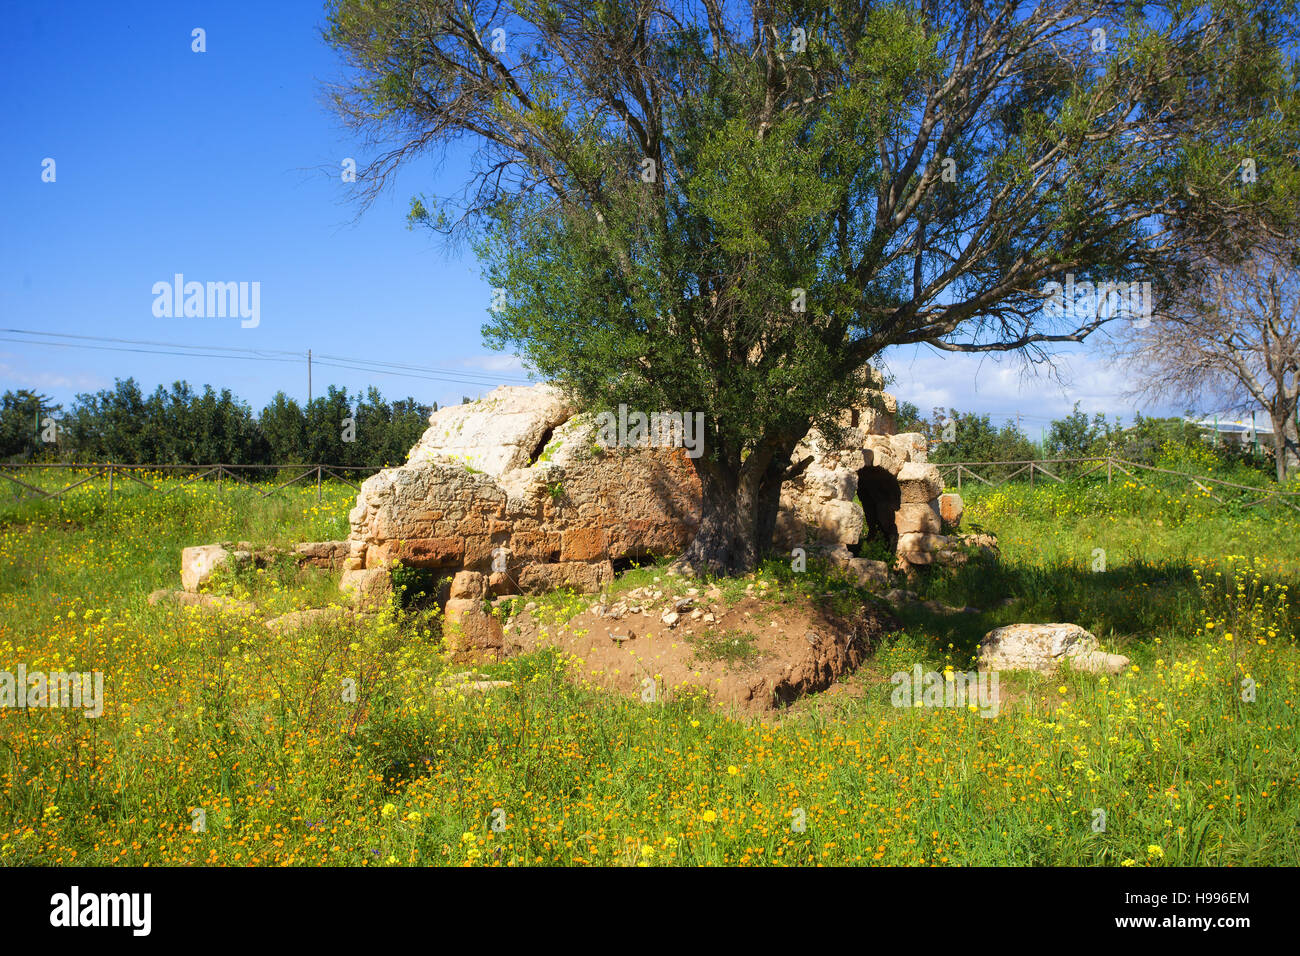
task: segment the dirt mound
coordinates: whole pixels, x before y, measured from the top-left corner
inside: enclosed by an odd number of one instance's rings
[[[597,603],[562,624],[547,623],[544,613],[526,611],[511,619],[504,630],[508,654],[553,647],[572,658],[572,674],[581,681],[649,701],[703,696],[722,708],[757,714],[775,710],[808,694],[824,690],[857,667],[883,634],[899,625],[891,615],[870,604],[845,614],[809,600],[785,603],[750,595],[728,606],[712,588],[701,595],[696,587],[677,594],[646,588],[628,593],[616,605]]]

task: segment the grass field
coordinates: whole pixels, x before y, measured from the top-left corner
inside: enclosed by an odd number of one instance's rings
[[[915,609],[845,687],[763,722],[730,718],[693,700],[648,704],[599,693],[565,677],[568,664],[551,651],[523,656],[481,670],[515,684],[489,697],[433,693],[448,668],[439,658],[436,612],[390,612],[379,620],[272,636],[261,616],[338,601],[335,576],[280,567],[222,579],[219,590],[257,601],[260,617],[147,603],[150,590],[178,586],[181,547],[231,538],[279,544],[344,537],[354,491],[334,483],[260,499],[249,490],[192,483],[166,496],[86,485],[57,502],[0,500],[0,669],[103,671],[107,707],[99,720],[68,710],[0,709],[0,863],[167,865],[935,864],[1290,865],[1300,863],[1297,612],[1291,597],[1300,579],[1300,515],[1284,508],[1240,509],[1168,485],[1101,483],[967,492],[967,523],[999,534],[1002,560],[932,576],[921,596],[985,611],[946,618]],[[1002,675],[1010,703],[992,720],[965,709],[891,707],[889,674],[913,667],[967,669],[985,631],[1016,620],[1077,622],[1134,663],[1125,674]],[[775,602],[831,586],[843,601],[867,596],[775,562],[760,572]],[[587,599],[557,595],[542,603],[557,627]],[[660,569],[630,571],[620,586],[644,583]]]

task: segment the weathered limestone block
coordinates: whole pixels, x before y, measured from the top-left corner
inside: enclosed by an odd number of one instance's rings
[[[340,541],[306,542],[296,545],[294,550],[299,566],[310,566],[330,570],[337,570],[343,567],[350,552],[350,543],[346,540]]]
[[[845,565],[856,578],[859,585],[866,587],[887,585],[889,581],[889,568],[885,562],[861,558],[853,558]]]
[[[458,462],[496,478],[508,471],[528,467],[548,433],[571,418],[575,412],[558,388],[547,384],[535,386],[502,386],[479,401],[441,409],[430,418],[430,426],[412,451],[407,462],[412,465],[438,460]]]
[[[461,571],[453,577],[449,598],[444,609],[443,626],[444,649],[451,659],[459,661],[472,661],[499,658],[503,652],[504,642],[502,623],[499,617],[483,610],[488,591],[488,579],[484,574],[472,571]]]
[[[954,493],[947,493],[940,495],[938,503],[942,521],[946,526],[954,529],[959,527],[964,513],[964,503],[961,495]]]
[[[903,464],[897,475],[902,504],[921,504],[931,502],[942,493],[943,484],[936,466],[929,464],[910,461]]]
[[[1068,661],[1074,669],[1116,674],[1130,663],[1128,657],[1103,652],[1096,637],[1077,625],[1069,623],[1035,624],[1023,623],[998,628],[988,632],[981,643],[980,660],[982,667],[994,670],[1032,670],[1046,673],[1055,672],[1062,661]]]
[[[252,555],[249,549],[228,549],[220,544],[211,544],[184,548],[181,557],[181,570],[182,586],[186,591],[195,592],[214,575],[217,569],[228,564],[237,565],[251,563]]]
[[[896,515],[896,529],[900,536],[911,533],[938,534],[942,531],[942,522],[937,501],[923,504],[908,503],[901,505]]]
[[[521,590],[525,593],[541,593],[562,588],[570,588],[581,593],[597,593],[613,579],[613,567],[611,561],[593,562],[566,562],[530,565],[523,568],[518,580]]]
[[[392,597],[393,589],[389,570],[383,567],[345,570],[341,576],[340,589],[353,595],[357,604],[364,607],[377,607],[387,604]]]

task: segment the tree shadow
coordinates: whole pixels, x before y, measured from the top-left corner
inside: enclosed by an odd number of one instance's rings
[[[956,607],[972,606],[981,613],[941,614],[916,605],[905,606],[897,613],[905,627],[922,632],[943,648],[952,643],[955,651],[975,653],[983,636],[993,628],[1015,623],[1075,623],[1096,635],[1106,645],[1115,649],[1153,646],[1158,639],[1165,644],[1191,639],[1202,622],[1203,600],[1193,565],[1185,560],[1144,561],[1139,559],[1095,572],[1086,567],[1061,563],[1044,567],[975,558],[959,568],[932,570],[915,585],[920,597]],[[1297,586],[1294,580],[1274,575],[1263,577],[1264,584]],[[1291,608],[1291,625],[1300,627],[1300,610]]]

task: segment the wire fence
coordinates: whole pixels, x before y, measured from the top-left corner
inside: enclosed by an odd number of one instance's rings
[[[1189,482],[1216,501],[1227,504],[1225,498],[1213,493],[1216,489],[1224,493],[1247,492],[1247,497],[1260,496],[1253,500],[1237,502],[1248,508],[1271,501],[1300,512],[1300,492],[1253,486],[1207,476],[1202,476],[1107,456],[995,462],[935,462],[947,488],[954,485],[960,493],[964,480],[978,482],[991,488],[1018,480],[1034,485],[1037,478],[1063,484],[1070,480],[1098,474],[1105,467],[1107,485],[1114,483],[1116,471],[1131,479],[1137,477],[1137,472],[1156,473]]]
[[[223,493],[227,482],[248,487],[262,499],[305,481],[314,481],[319,502],[325,477],[342,482],[358,492],[361,486],[347,476],[363,478],[388,466],[355,466],[320,464],[283,464],[137,465],[110,463],[0,463],[0,477],[14,487],[15,498],[31,495],[43,499],[61,498],[68,492],[101,478],[107,481],[110,498],[115,494],[119,479],[165,496],[198,481],[216,481],[218,492]],[[1026,481],[1032,486],[1039,480],[1063,484],[1105,471],[1107,484],[1114,483],[1116,472],[1133,479],[1138,471],[1159,474],[1187,482],[1220,503],[1229,503],[1221,494],[1237,494],[1236,503],[1250,508],[1270,501],[1300,511],[1300,492],[1255,486],[1143,464],[1113,457],[1083,457],[1007,461],[935,462],[945,485],[961,491],[966,481],[994,487],[1016,481]],[[81,476],[49,490],[17,476],[60,469]],[[293,476],[269,488],[249,479],[256,473],[296,472]],[[151,482],[152,476],[160,473],[184,479],[168,487]]]
[[[219,494],[224,492],[227,481],[250,488],[264,498],[304,481],[314,480],[318,502],[322,497],[321,486],[326,476],[359,491],[361,486],[344,475],[361,472],[374,473],[387,466],[350,466],[319,464],[246,464],[174,465],[98,463],[87,464],[67,463],[0,463],[0,477],[13,486],[16,499],[29,495],[43,499],[60,498],[68,492],[99,479],[107,480],[109,496],[115,496],[119,478],[130,482],[133,488],[142,488],[166,496],[198,481],[215,481]],[[62,470],[74,473],[87,472],[75,480],[51,490],[31,483],[37,479],[32,472]],[[277,474],[288,471],[298,473],[267,490],[249,478],[259,472]],[[168,487],[152,483],[151,478],[161,472],[169,478],[179,477],[183,480]]]

